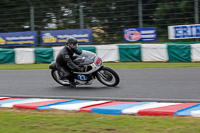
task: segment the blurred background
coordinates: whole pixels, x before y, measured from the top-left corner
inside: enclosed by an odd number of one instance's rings
[[[8,32],[29,31],[56,30],[77,29],[92,29],[93,35],[93,44],[97,45],[106,44],[123,43],[123,28],[153,27],[157,28],[157,42],[171,42],[168,39],[168,26],[173,25],[199,24],[199,4],[198,0],[175,0],[171,1],[163,0],[0,0],[0,33]],[[183,41],[193,42],[197,39],[186,39]],[[182,41],[184,40],[172,40],[173,42],[177,41]]]

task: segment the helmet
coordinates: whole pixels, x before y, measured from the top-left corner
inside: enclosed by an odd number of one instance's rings
[[[66,42],[66,46],[68,46],[72,49],[77,49],[78,43],[77,44],[77,39],[73,37],[68,37]]]

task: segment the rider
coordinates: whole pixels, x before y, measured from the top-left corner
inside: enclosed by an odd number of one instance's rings
[[[56,66],[60,71],[64,73],[64,76],[61,78],[65,78],[69,79],[70,86],[72,87],[76,87],[76,85],[74,81],[74,76],[73,78],[72,70],[75,71],[83,72],[85,69],[84,67],[80,67],[73,62],[74,57],[75,59],[74,53],[78,54],[79,56],[82,52],[83,51],[79,51],[77,48],[78,43],[77,42],[76,38],[72,37],[68,37],[66,42],[65,47],[60,50],[56,58],[56,62],[57,66]]]

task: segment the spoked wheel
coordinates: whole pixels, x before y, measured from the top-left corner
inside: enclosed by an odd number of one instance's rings
[[[63,73],[56,70],[52,70],[51,73],[52,76],[55,81],[60,84],[64,86],[69,86],[69,80],[65,79],[61,79],[61,78],[63,74]]]
[[[110,87],[113,87],[118,85],[120,80],[118,74],[113,70],[108,67],[103,67],[101,70],[97,71],[97,72],[96,76],[99,81],[103,84]]]

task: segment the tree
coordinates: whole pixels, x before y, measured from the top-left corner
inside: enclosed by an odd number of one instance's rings
[[[104,0],[101,1],[97,0],[93,0],[93,2],[89,2],[85,0],[86,1],[83,1],[85,7],[84,8],[84,20],[86,25],[85,26],[89,28],[95,27],[100,29],[95,31],[104,31],[102,32],[96,32],[94,33],[98,35],[105,41],[102,43],[109,43],[107,42],[113,43],[118,42],[122,42],[123,38],[123,28],[128,27],[138,27],[138,19],[137,4],[137,0],[118,0],[120,1],[112,0],[108,1]],[[95,43],[99,43],[98,41]]]
[[[161,36],[167,37],[168,35],[167,27],[171,25],[178,25],[193,24],[194,22],[194,5],[193,1],[183,0],[175,0],[172,2],[167,2],[164,0],[163,1],[163,2],[158,4],[158,7],[156,8],[155,15],[155,25],[156,25],[158,30],[158,34]],[[190,41],[192,40],[187,40]],[[165,39],[167,39],[166,37]]]

